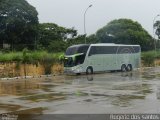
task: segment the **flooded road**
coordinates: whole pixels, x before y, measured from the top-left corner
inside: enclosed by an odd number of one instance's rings
[[[160,68],[151,68],[140,71],[142,72],[137,71],[126,73],[117,72],[113,73],[109,73],[97,74],[90,76],[80,75],[82,76],[57,76],[37,78],[26,79],[0,80],[0,113],[6,113],[37,114],[94,114],[117,113],[160,113]]]

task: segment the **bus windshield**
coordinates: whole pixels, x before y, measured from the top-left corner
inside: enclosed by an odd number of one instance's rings
[[[79,54],[77,54],[72,57],[65,57],[64,63],[64,67],[73,67],[77,65],[83,64],[85,59],[85,54],[81,53]]]
[[[82,53],[86,54],[89,47],[89,45],[76,45],[69,47],[66,51],[65,55],[73,55],[78,53]]]

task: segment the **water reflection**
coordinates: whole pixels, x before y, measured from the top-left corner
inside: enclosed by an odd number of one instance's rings
[[[27,108],[34,103],[46,102],[50,102],[58,100],[63,100],[65,99],[65,95],[63,93],[55,92],[54,91],[54,87],[61,85],[63,83],[59,78],[58,82],[57,79],[50,77],[51,78],[46,77],[48,78],[28,79],[10,80],[11,81],[6,80],[0,81],[0,113],[9,112],[18,111],[21,109],[25,109]],[[28,104],[23,104],[25,103],[30,103]]]
[[[39,117],[38,116],[42,115],[44,110],[45,110],[45,108],[40,107],[36,108],[35,108],[24,110],[13,112],[12,112],[9,114],[18,115],[18,120],[39,120],[35,118]]]
[[[60,100],[60,99],[64,100],[65,98],[65,96],[61,93],[54,93],[50,94],[41,94],[28,96],[22,97],[18,99],[25,100],[29,100],[33,102],[37,102],[46,101],[48,102],[56,100]]]
[[[147,95],[152,93],[153,92],[151,88],[150,84],[143,83],[143,82],[141,79],[141,74],[138,72],[126,72],[120,73],[122,72],[118,72],[116,73],[112,73],[100,74],[84,76],[75,76],[73,77],[72,86],[68,87],[61,88],[61,92],[65,92],[63,91],[72,93],[70,92],[74,93],[70,95],[74,95],[77,97],[81,97],[86,96],[86,100],[85,98],[84,101],[91,102],[96,102],[97,100],[103,102],[104,100],[104,104],[108,104],[106,101],[115,106],[126,107],[130,106],[134,100],[140,100],[145,99]],[[103,101],[101,100],[102,98],[103,100]]]
[[[87,75],[87,80],[89,81],[93,81],[94,80],[93,75]]]
[[[159,70],[160,68],[158,67],[156,68],[147,68],[143,70],[142,74],[142,78],[146,80],[152,80],[160,78]]]
[[[136,95],[119,95],[111,97],[113,99],[111,100],[112,102],[111,101],[112,105],[123,107],[125,107],[132,106],[132,102],[130,102],[136,99],[145,99],[145,96],[141,96],[140,94],[140,96]]]
[[[0,112],[2,110],[6,112],[16,111],[20,109],[21,108],[23,107],[19,105],[5,104],[0,104]]]
[[[42,86],[36,83],[40,82],[34,79],[31,80],[18,80],[8,81],[4,81],[0,82],[0,96],[5,95],[28,95],[33,94],[34,91],[32,90],[40,89]]]

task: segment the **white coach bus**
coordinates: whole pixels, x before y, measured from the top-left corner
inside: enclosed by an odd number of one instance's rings
[[[70,47],[66,50],[64,64],[64,72],[68,74],[72,73],[77,74],[84,73],[88,74],[92,74],[96,72],[107,71],[113,71],[120,70],[123,72],[127,71],[131,71],[136,68],[139,68],[141,63],[141,49],[139,45],[133,45],[113,44],[101,43],[99,44],[86,44],[74,45]]]

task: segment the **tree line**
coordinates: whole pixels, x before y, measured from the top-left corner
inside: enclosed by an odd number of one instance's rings
[[[98,29],[96,33],[89,36],[79,35],[74,28],[66,28],[58,25],[54,23],[39,23],[37,10],[25,0],[0,0],[0,47],[2,51],[6,43],[9,47],[5,48],[9,50],[20,51],[26,48],[30,50],[44,50],[50,52],[64,52],[68,46],[75,44],[83,44],[86,36],[87,44],[96,43],[106,43],[129,44],[137,44],[141,45],[142,50],[145,51],[149,50],[153,50],[155,46],[156,41],[156,48],[160,47],[159,39],[155,41],[149,33],[137,22],[130,19],[117,19],[110,22],[102,28]],[[156,21],[154,25],[155,31],[155,36],[156,34],[160,40],[160,21]]]

